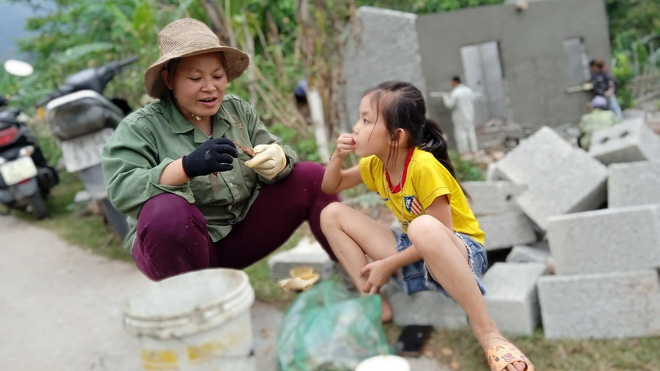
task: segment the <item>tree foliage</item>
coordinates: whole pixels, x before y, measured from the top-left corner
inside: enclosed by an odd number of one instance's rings
[[[62,82],[67,75],[83,69],[134,55],[138,56],[138,62],[108,85],[107,94],[127,98],[135,108],[143,94],[143,72],[158,56],[157,33],[165,24],[187,15],[213,25],[218,22],[208,11],[209,4],[216,7],[222,19],[228,42],[251,54],[253,68],[230,85],[230,91],[248,100],[256,106],[267,124],[279,125],[285,136],[288,130],[302,134],[291,138],[302,138],[308,148],[310,133],[304,119],[292,103],[292,92],[298,80],[306,79],[318,89],[322,96],[328,133],[332,135],[342,117],[343,107],[341,63],[341,46],[351,35],[345,30],[354,17],[355,8],[364,5],[386,8],[419,14],[448,11],[462,8],[501,3],[505,0],[183,0],[9,0],[16,2],[21,1],[50,11],[35,13],[26,27],[36,35],[20,41],[20,47],[34,56],[36,76],[17,82],[3,78],[0,85],[23,89],[26,97],[35,101]],[[606,0],[614,51],[624,50],[640,37],[660,30],[660,3],[656,0]]]

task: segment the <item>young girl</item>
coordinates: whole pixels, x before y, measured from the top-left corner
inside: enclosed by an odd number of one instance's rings
[[[453,167],[448,157],[447,144],[438,125],[426,117],[426,106],[421,92],[411,84],[403,82],[386,82],[366,92],[359,107],[359,118],[351,133],[341,134],[337,140],[337,147],[327,167],[322,184],[323,192],[334,194],[363,182],[371,190],[378,192],[386,205],[399,220],[404,233],[393,233],[390,229],[365,215],[341,203],[332,203],[322,211],[321,226],[334,253],[361,293],[374,294],[394,276],[408,294],[423,290],[434,290],[450,296],[465,310],[474,333],[487,356],[491,370],[534,370],[531,362],[514,346],[503,337],[487,311],[482,296],[485,291],[480,280],[488,265],[484,248],[484,235],[455,176]],[[352,152],[362,158],[358,166],[342,171],[342,161]],[[382,318],[386,322],[392,318],[392,309],[383,297]],[[369,264],[366,255],[374,261]]]

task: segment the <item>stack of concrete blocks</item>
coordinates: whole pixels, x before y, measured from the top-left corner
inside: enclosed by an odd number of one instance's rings
[[[660,285],[657,271],[660,267],[660,168],[660,157],[650,156],[660,150],[656,135],[647,128],[643,121],[635,120],[593,133],[596,147],[592,154],[608,165],[608,209],[559,216],[549,219],[548,240],[557,275],[543,277],[538,285],[544,331],[547,338],[609,338],[655,336],[660,335]],[[645,158],[652,161],[630,162]]]
[[[516,245],[522,245],[535,242],[537,238],[532,221],[524,214],[516,202],[516,198],[527,190],[527,185],[517,185],[508,181],[474,182],[463,182],[462,186],[470,196],[470,206],[486,236],[486,242],[485,247],[487,251],[509,248]]]
[[[548,230],[548,240],[557,275],[541,277],[538,288],[544,330],[546,338],[605,338],[655,336],[660,335],[660,288],[657,270],[660,266],[660,204],[622,207],[578,213],[550,218]]]
[[[594,132],[592,138],[589,150],[589,154],[606,165],[616,163],[642,161],[651,161],[660,160],[660,138],[646,123],[645,118],[632,118],[624,121],[614,126]]]
[[[572,145],[549,127],[544,127],[523,141],[499,161],[490,167],[488,177],[491,181],[504,180],[526,188],[515,200],[524,214],[538,226],[539,232],[545,232],[549,217],[598,208],[606,202],[606,190],[607,170],[605,166],[589,156],[586,152]],[[489,312],[502,332],[513,334],[531,335],[541,322],[541,313],[537,292],[537,281],[549,271],[550,252],[548,248],[540,247],[535,238],[528,241],[517,243],[507,257],[507,263],[497,263],[486,273],[484,278],[488,291],[484,299]],[[480,216],[479,221],[487,225],[488,217]],[[487,245],[489,238],[496,233],[486,231]]]
[[[499,161],[491,166],[489,174],[491,180],[508,180],[516,184],[527,185],[527,190],[517,198],[517,202],[527,216],[531,218],[542,230],[546,230],[548,218],[559,215],[596,209],[605,203],[606,197],[607,168],[581,149],[574,147],[549,127],[543,127],[526,139]]]

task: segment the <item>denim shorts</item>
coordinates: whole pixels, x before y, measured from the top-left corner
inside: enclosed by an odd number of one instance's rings
[[[438,291],[448,297],[452,297],[431,276],[424,259],[404,267],[398,270],[396,274],[392,276],[392,280],[396,282],[406,294],[412,294],[421,291]],[[486,289],[482,281],[482,278],[488,266],[487,256],[484,247],[470,236],[458,232],[454,232],[463,242],[467,248],[468,254],[469,264],[482,295],[486,293]],[[394,231],[397,247],[399,253],[407,248],[412,244],[407,234]]]

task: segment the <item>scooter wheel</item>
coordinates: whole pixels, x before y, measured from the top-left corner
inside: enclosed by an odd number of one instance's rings
[[[38,192],[29,197],[28,202],[31,213],[35,215],[39,219],[43,219],[51,215],[48,209],[42,196]]]

